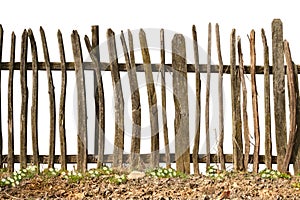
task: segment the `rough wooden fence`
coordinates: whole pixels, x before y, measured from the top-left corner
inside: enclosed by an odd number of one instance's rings
[[[258,172],[259,163],[264,163],[268,169],[277,162],[279,171],[287,171],[289,163],[293,163],[295,173],[300,173],[300,129],[300,105],[297,73],[300,68],[292,62],[288,41],[283,41],[282,21],[275,19],[272,24],[272,54],[270,55],[264,30],[260,31],[264,50],[264,66],[256,66],[256,58],[255,43],[259,42],[254,31],[249,34],[251,61],[250,66],[244,66],[241,41],[233,28],[230,39],[230,65],[223,65],[220,42],[219,25],[215,26],[216,41],[219,65],[211,65],[211,51],[212,29],[210,23],[208,29],[208,45],[207,54],[208,62],[204,65],[199,65],[199,58],[196,27],[193,25],[192,32],[195,64],[187,64],[185,40],[182,34],[175,34],[172,43],[172,64],[165,65],[165,50],[164,29],[160,32],[161,56],[161,63],[152,65],[145,32],[141,29],[139,36],[142,52],[143,64],[136,64],[132,33],[128,31],[128,45],[122,32],[120,37],[122,44],[126,62],[122,64],[117,61],[116,41],[115,34],[110,28],[107,32],[107,40],[110,63],[104,63],[100,61],[99,45],[99,33],[98,26],[92,26],[92,38],[85,36],[85,45],[91,56],[92,62],[83,62],[82,45],[78,32],[74,30],[71,36],[74,62],[66,63],[62,33],[58,31],[57,36],[60,55],[60,62],[50,62],[46,38],[42,27],[40,31],[45,62],[38,62],[36,42],[33,33],[30,29],[23,32],[21,50],[21,62],[15,62],[15,34],[11,34],[11,53],[10,62],[1,62],[3,38],[3,28],[0,28],[0,63],[1,70],[9,70],[8,89],[8,101],[7,110],[2,110],[2,114],[8,111],[8,130],[0,130],[0,164],[6,163],[9,170],[14,171],[14,163],[20,163],[22,169],[29,163],[39,166],[40,163],[47,163],[49,167],[53,167],[55,163],[60,163],[62,169],[66,169],[68,163],[77,163],[78,170],[85,171],[88,163],[97,163],[98,167],[106,163],[112,163],[114,167],[119,167],[128,160],[132,169],[139,168],[141,162],[149,163],[151,167],[158,167],[159,163],[164,162],[168,168],[175,162],[178,170],[186,173],[190,173],[190,163],[193,163],[195,173],[199,173],[199,163],[205,163],[208,167],[211,162],[220,163],[221,168],[225,171],[225,163],[233,163],[234,170],[246,170],[248,165],[253,163],[253,171]],[[76,77],[78,108],[78,155],[67,155],[66,149],[65,112],[65,107],[67,76],[66,70],[75,70]],[[49,155],[40,155],[38,144],[39,131],[37,127],[38,115],[38,70],[47,70],[48,83],[50,126],[50,134]],[[104,155],[105,121],[105,98],[101,73],[104,69],[111,71],[115,107],[115,134],[113,155]],[[87,155],[87,117],[84,70],[94,70],[95,94],[97,155]],[[137,73],[144,73],[146,78],[151,128],[151,154],[140,154],[141,116],[140,96],[138,88]],[[210,154],[209,109],[210,73],[218,73],[219,127],[218,155]],[[223,73],[230,73],[231,78],[232,126],[232,133],[233,155],[227,155],[223,154],[224,131],[223,98]],[[120,78],[120,71],[128,71],[132,105],[132,133],[131,152],[128,156],[123,153],[124,147],[124,101]],[[167,123],[165,79],[166,66],[172,67],[175,114],[175,154],[170,154],[169,143],[169,136]],[[160,72],[162,79],[161,91],[163,112],[162,113],[165,154],[159,154],[159,131],[157,98],[152,75],[153,71]],[[21,113],[19,125],[13,123],[13,108],[13,78],[14,70],[20,70],[21,98]],[[187,85],[187,72],[195,73],[196,79],[196,114],[194,122],[189,122],[189,117]],[[260,133],[257,95],[256,74],[264,74],[264,113],[259,113],[265,117],[265,130]],[[255,145],[253,155],[250,155],[250,132],[248,124],[247,103],[247,92],[251,92],[252,99]],[[61,70],[61,94],[59,104],[55,103],[55,95],[52,77],[52,70]],[[285,75],[288,81],[288,96],[290,116],[290,129],[288,134],[286,129],[285,106]],[[205,109],[201,108],[201,86],[200,73],[207,73]],[[200,126],[205,126],[206,141],[207,147],[205,155],[199,154],[200,134]],[[32,108],[28,110],[27,70],[32,70]],[[20,155],[14,155],[14,126],[20,126]],[[60,155],[55,155],[55,120],[59,120]],[[275,115],[271,116],[270,109],[270,74],[273,74],[273,86]],[[189,125],[195,126],[194,147],[189,146]],[[8,137],[8,155],[2,155],[2,137]],[[32,149],[33,155],[27,155],[27,134],[32,136]],[[259,155],[260,141],[261,136],[265,136],[265,155]],[[247,91],[244,74],[251,74],[251,91]],[[275,124],[276,138],[271,138],[271,117],[275,117]],[[31,46],[32,63],[27,62],[27,48],[29,41]],[[31,112],[31,133],[27,133],[28,112]],[[277,157],[271,154],[273,140],[277,144]],[[200,124],[200,114],[204,110],[205,114],[205,124]],[[269,55],[273,58],[273,66],[269,66]],[[55,107],[59,105],[59,114],[55,113]],[[284,56],[288,65],[284,67]],[[190,147],[193,153],[190,155]]]

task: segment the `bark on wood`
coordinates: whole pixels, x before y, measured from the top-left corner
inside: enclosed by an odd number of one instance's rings
[[[1,106],[0,106],[0,168],[3,168],[3,162],[2,158],[3,152],[3,143],[2,126],[2,113],[1,115],[2,111]],[[4,31],[3,30],[2,25],[0,25],[0,63],[2,62],[2,58],[3,42],[3,35]],[[0,105],[1,105],[1,67],[0,69]]]
[[[31,117],[31,121],[32,141],[33,163],[38,169],[37,171],[39,171],[39,160],[38,159],[39,155],[38,140],[38,64],[38,60],[37,49],[35,39],[33,33],[31,29],[28,30],[28,34],[30,41],[31,45],[32,63],[32,96]]]
[[[80,171],[85,172],[87,167],[87,116],[86,103],[85,80],[83,66],[83,61],[81,47],[80,39],[77,31],[73,31],[72,36],[71,34],[72,43],[73,55],[75,63],[76,83],[77,89],[77,93],[78,115],[78,119],[77,123],[78,129],[77,138],[78,142],[77,169]]]
[[[260,139],[259,120],[258,108],[257,95],[257,91],[255,73],[256,61],[255,42],[255,32],[253,29],[250,34],[250,52],[251,66],[250,70],[251,74],[251,82],[252,100],[253,114],[254,130],[254,134],[255,142],[254,151],[253,156],[254,154],[253,167],[253,171],[254,173],[258,173],[259,167],[259,161],[258,161],[260,145]]]
[[[196,27],[194,24],[192,28],[193,42],[194,55],[195,67],[196,87],[196,99],[195,128],[195,134],[193,152],[193,162],[194,172],[195,174],[199,174],[199,169],[198,156],[199,152],[200,136],[200,127],[201,117],[200,119],[201,113],[201,84],[199,66],[199,56],[198,47],[197,34]]]
[[[243,170],[244,169],[243,164],[243,153],[242,132],[241,116],[240,101],[240,86],[239,71],[236,67],[236,40],[235,29],[233,29],[231,34],[230,49],[230,60],[231,86],[232,108],[232,132],[233,154],[233,166],[234,170],[239,171]]]
[[[27,77],[27,71],[26,67],[27,57],[28,37],[28,34],[26,30],[25,29],[22,35],[21,52],[20,72],[21,92],[21,104],[20,125],[20,168],[23,169],[27,167],[27,124],[28,104],[28,98]]]
[[[124,54],[127,67],[127,71],[129,80],[131,94],[132,110],[132,134],[131,151],[130,162],[131,166],[130,167],[135,170],[138,169],[139,165],[140,147],[141,125],[141,116],[140,97],[139,90],[136,72],[136,69],[131,66],[129,54],[123,31],[122,30],[120,38],[122,43],[123,49]],[[132,43],[132,35],[129,38],[130,41],[131,39],[130,43]],[[131,34],[129,30],[128,32],[129,36]]]
[[[225,167],[224,155],[223,151],[224,135],[224,120],[223,101],[223,62],[222,58],[220,40],[219,26],[217,23],[215,29],[216,33],[216,41],[218,57],[219,65],[219,71],[218,86],[218,90],[219,110],[219,132],[218,147],[218,151],[219,161],[221,165],[221,170],[226,170]]]
[[[55,154],[55,135],[56,125],[55,100],[54,86],[52,76],[49,54],[48,50],[47,43],[44,31],[42,27],[40,27],[40,31],[43,49],[45,64],[46,69],[47,73],[48,84],[49,104],[50,122],[50,126],[49,153],[49,157],[48,168],[54,168],[54,161],[53,161]]]
[[[14,170],[14,131],[13,112],[13,80],[14,72],[15,52],[15,41],[16,37],[14,33],[14,31],[11,36],[11,44],[10,61],[10,65],[8,81],[8,150],[7,163],[7,167],[9,172],[13,172]]]
[[[176,169],[182,172],[189,174],[190,172],[190,162],[189,131],[189,114],[188,99],[187,76],[186,53],[185,39],[183,35],[176,33],[172,41],[172,56],[173,78],[173,93],[175,108],[175,119],[174,123],[175,137],[175,149]]]
[[[160,45],[161,51],[160,49],[161,57],[161,64],[160,68],[161,74],[161,86],[162,106],[162,112],[163,130],[165,146],[166,164],[166,168],[171,168],[170,157],[169,139],[168,134],[167,118],[166,99],[166,92],[165,73],[165,44],[164,33],[164,29],[161,29],[160,32]]]
[[[151,129],[151,152],[152,156],[151,160],[151,164],[150,164],[152,168],[155,168],[159,166],[159,135],[158,118],[157,101],[156,92],[154,84],[151,66],[150,56],[146,38],[145,32],[141,29],[139,34],[140,44],[143,60],[146,79],[147,87],[148,98],[149,110]]]
[[[271,129],[271,120],[270,101],[270,78],[269,73],[270,75],[269,58],[269,49],[268,47],[264,29],[262,29],[261,32],[262,39],[264,50],[264,98],[265,118],[265,162],[266,166],[268,169],[272,169],[272,148]]]
[[[207,155],[206,169],[208,169],[210,165],[210,143],[209,124],[209,110],[210,92],[210,87],[211,69],[210,67],[211,63],[211,23],[209,23],[208,30],[208,42],[207,61],[207,73],[206,92],[206,100],[205,115],[205,119],[206,137],[206,157]]]
[[[282,172],[284,171],[283,167],[283,163],[286,152],[287,137],[286,122],[285,96],[285,72],[284,63],[283,40],[283,29],[281,20],[275,19],[272,23],[272,46],[273,68],[273,87],[274,99],[275,121],[275,126],[276,142],[278,170]]]
[[[295,87],[295,75],[294,65],[292,61],[291,54],[289,46],[289,44],[285,39],[284,44],[284,49],[287,66],[287,74],[288,86],[289,100],[290,120],[290,129],[289,138],[288,140],[286,152],[282,168],[283,170],[288,171],[289,166],[292,153],[294,146],[297,128],[296,120],[297,104],[299,93],[296,92]]]
[[[66,156],[66,143],[65,124],[65,109],[66,91],[67,79],[65,55],[63,40],[62,35],[60,30],[58,30],[57,34],[59,50],[60,54],[61,68],[61,93],[60,98],[59,117],[59,125],[60,143],[60,147],[61,161],[60,159],[61,165],[61,169],[66,171],[67,167]]]
[[[107,42],[109,54],[110,63],[111,67],[111,72],[114,91],[115,114],[115,129],[114,150],[114,157],[113,166],[116,167],[120,167],[122,166],[124,146],[124,104],[123,95],[118,65],[117,53],[115,40],[115,36],[114,32],[110,29],[108,29],[107,34]]]
[[[239,68],[241,81],[242,89],[242,104],[243,122],[243,127],[245,144],[244,163],[244,168],[246,171],[248,167],[250,148],[250,135],[248,122],[247,105],[247,91],[245,79],[244,75],[243,52],[242,54],[241,40],[239,36],[238,39],[238,46],[239,64]]]

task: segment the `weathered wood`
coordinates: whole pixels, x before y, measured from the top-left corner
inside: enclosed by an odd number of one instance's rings
[[[197,34],[196,27],[194,24],[192,28],[193,43],[194,55],[195,67],[196,87],[196,101],[195,120],[195,134],[193,152],[193,160],[194,174],[199,174],[199,166],[198,159],[200,140],[200,127],[201,117],[200,119],[201,113],[201,84],[199,68],[199,56],[198,47]]]
[[[148,47],[145,33],[143,29],[141,29],[139,33],[140,45],[142,53],[145,74],[147,87],[148,98],[149,110],[151,129],[151,152],[152,156],[150,164],[152,168],[155,168],[159,166],[159,132],[158,117],[157,100],[153,77],[151,67],[151,63],[149,51]]]
[[[190,160],[189,133],[189,112],[188,99],[187,76],[186,53],[185,39],[183,35],[179,34],[175,34],[172,43],[172,56],[173,78],[173,93],[175,108],[175,118],[174,122],[175,138],[175,149],[176,169],[182,172],[189,174],[190,172]]]
[[[290,130],[289,137],[287,145],[286,153],[284,159],[282,170],[288,171],[290,161],[294,147],[295,140],[297,128],[296,118],[297,112],[297,104],[299,93],[297,93],[295,86],[295,75],[294,65],[292,59],[288,41],[284,40],[284,49],[287,66],[287,75],[288,85],[289,101],[290,121]]]
[[[205,119],[206,137],[206,152],[207,156],[206,169],[208,169],[210,165],[210,143],[209,124],[209,110],[210,92],[210,88],[211,70],[211,30],[211,23],[209,23],[208,28],[208,41],[207,60],[207,74],[206,91],[206,95],[205,114]]]
[[[77,89],[77,93],[78,115],[77,122],[78,130],[77,128],[78,133],[77,134],[78,146],[77,165],[77,169],[80,171],[85,172],[87,168],[87,115],[86,100],[85,83],[85,79],[83,65],[83,61],[81,47],[80,38],[77,31],[73,31],[72,36],[71,34],[72,43],[73,55],[75,63],[76,83]]]
[[[27,124],[28,104],[28,98],[27,77],[27,71],[26,67],[27,57],[28,39],[28,35],[27,30],[24,30],[22,35],[21,50],[20,74],[21,90],[21,103],[20,124],[20,168],[23,169],[27,167]]]
[[[0,168],[3,168],[3,163],[2,159],[3,151],[3,142],[2,125],[2,111],[1,106],[0,107]],[[3,36],[4,32],[1,24],[0,27],[0,63],[2,62],[2,58],[3,42]],[[1,67],[0,69],[0,105],[1,105]]]
[[[54,161],[53,161],[55,154],[55,141],[56,123],[55,96],[54,87],[51,69],[50,66],[50,61],[47,43],[44,31],[42,27],[40,27],[40,31],[43,49],[45,64],[46,69],[47,73],[48,85],[49,103],[50,123],[50,132],[49,137],[50,135],[49,144],[49,160],[48,167],[50,168],[54,168]]]
[[[243,150],[242,135],[242,131],[240,101],[240,85],[239,70],[237,70],[236,65],[236,40],[235,29],[233,29],[231,34],[230,41],[230,60],[231,86],[232,108],[232,132],[233,154],[233,166],[234,170],[239,171],[240,171],[244,169],[243,164]]]
[[[165,72],[165,67],[166,69],[165,62],[165,44],[164,33],[164,29],[161,29],[160,32],[160,45],[161,65],[160,69],[161,73],[161,86],[162,106],[162,113],[163,129],[165,148],[165,152],[166,158],[165,162],[166,164],[166,168],[171,168],[170,155],[169,139],[168,134],[167,117],[166,98],[166,91]]]
[[[269,49],[267,43],[267,41],[264,29],[261,30],[261,34],[264,50],[264,96],[265,122],[265,162],[266,166],[268,169],[272,169],[272,164],[271,160],[272,156],[272,149],[271,128],[271,118],[270,97],[270,79],[269,54]]]
[[[38,138],[38,70],[37,66],[38,60],[37,49],[35,39],[33,33],[31,29],[28,30],[28,34],[30,41],[31,46],[32,62],[32,96],[31,117],[31,121],[32,141],[33,163],[38,169],[37,171],[39,171],[39,162],[38,157],[39,157]]]
[[[127,70],[129,81],[131,94],[132,110],[132,135],[131,150],[131,154],[130,159],[131,169],[138,169],[140,162],[139,163],[140,149],[141,125],[141,109],[139,89],[135,67],[136,66],[132,67],[130,60],[129,54],[123,31],[122,30],[120,38],[122,43],[125,59],[127,66]],[[133,43],[132,36],[130,31],[128,31],[129,41],[131,49],[129,50],[133,49]]]
[[[284,63],[283,40],[283,26],[281,20],[275,19],[272,23],[272,46],[273,68],[273,82],[274,104],[274,110],[277,112],[274,112],[275,116],[275,126],[276,142],[278,170],[282,172],[284,171],[283,167],[283,163],[286,152],[287,137],[286,122],[285,96],[285,72]]]
[[[224,123],[223,96],[223,63],[221,51],[220,36],[219,30],[219,26],[217,23],[215,28],[216,34],[216,41],[218,57],[219,65],[219,69],[218,86],[218,90],[219,110],[219,132],[218,147],[218,151],[219,161],[221,165],[221,170],[226,170],[225,167],[224,154],[223,150],[224,136]]]
[[[66,154],[66,144],[65,115],[65,109],[66,91],[67,79],[65,55],[64,46],[62,35],[60,30],[58,30],[57,34],[59,50],[60,54],[61,68],[61,93],[60,97],[59,116],[59,125],[60,145],[60,152],[61,158],[60,162],[62,171],[67,169]]]
[[[13,111],[13,80],[14,72],[15,52],[15,43],[16,37],[14,32],[12,32],[11,37],[11,42],[10,61],[10,65],[8,81],[8,148],[7,163],[7,167],[9,172],[13,172],[14,170],[14,130]]]
[[[251,81],[252,101],[253,112],[254,132],[254,136],[255,140],[254,151],[253,156],[254,154],[253,167],[253,171],[254,173],[258,173],[259,167],[258,156],[259,158],[260,140],[259,120],[258,108],[257,95],[256,79],[255,74],[256,60],[255,41],[255,32],[253,29],[250,34],[250,54],[251,66],[250,70],[251,74]]]
[[[122,88],[118,66],[117,52],[116,47],[115,36],[114,32],[110,29],[108,29],[107,32],[107,42],[109,54],[109,58],[111,66],[112,72],[111,70],[112,82],[114,91],[115,115],[115,129],[114,150],[114,157],[113,166],[116,167],[121,167],[122,165],[123,160],[124,142],[124,104]]]
[[[247,170],[248,168],[249,157],[250,151],[250,135],[248,122],[247,105],[247,91],[245,79],[244,75],[243,52],[242,54],[241,40],[239,36],[238,39],[238,48],[239,66],[240,76],[241,80],[242,90],[242,106],[243,120],[243,124],[244,138],[245,144],[244,163],[244,169]]]

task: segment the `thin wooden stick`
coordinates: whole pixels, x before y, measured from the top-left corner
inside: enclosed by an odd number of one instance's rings
[[[196,86],[196,102],[195,121],[195,134],[193,152],[193,162],[194,172],[195,174],[199,174],[199,169],[198,156],[199,152],[200,136],[200,127],[201,117],[200,119],[201,113],[201,84],[199,66],[199,56],[198,47],[197,34],[196,27],[194,24],[192,28],[193,42],[194,54],[195,66]]]
[[[28,37],[28,34],[26,30],[25,29],[22,35],[21,52],[20,74],[21,90],[21,99],[22,97],[21,104],[20,127],[20,168],[23,169],[27,167],[27,124],[28,104],[28,98],[27,77],[27,71],[26,67],[27,57]]]
[[[66,92],[67,78],[66,67],[65,54],[63,40],[62,35],[60,30],[58,30],[57,34],[59,50],[60,54],[61,66],[61,94],[60,98],[59,117],[59,123],[60,143],[61,163],[61,168],[62,170],[66,170],[67,168],[66,155],[66,144],[65,123],[65,108]]]
[[[286,153],[284,158],[284,162],[282,168],[283,170],[288,171],[289,166],[292,153],[294,146],[297,127],[296,120],[297,105],[298,97],[299,94],[296,93],[295,87],[295,83],[294,64],[293,64],[290,50],[288,41],[284,40],[284,49],[287,66],[288,85],[289,99],[290,119],[290,129],[289,138],[287,146]]]
[[[3,152],[3,142],[2,125],[2,111],[1,106],[0,107],[0,168],[3,168],[3,162],[2,158]],[[4,32],[1,24],[0,27],[0,63],[2,62],[2,58],[3,44],[3,36]],[[0,84],[0,105],[1,105],[1,82]],[[0,83],[1,81],[1,67],[0,69]]]
[[[37,65],[38,61],[37,49],[35,39],[33,33],[31,29],[29,29],[28,32],[29,40],[30,38],[32,57],[32,97],[31,116],[31,120],[32,140],[32,146],[33,156],[34,160],[33,163],[38,169],[37,171],[39,172],[39,163],[38,156],[39,158],[38,138],[38,69]]]
[[[206,137],[206,154],[207,160],[206,164],[206,168],[207,170],[210,165],[210,143],[209,124],[209,110],[210,92],[210,88],[211,70],[211,31],[211,23],[209,23],[208,28],[208,42],[207,61],[207,73],[206,92],[206,96],[205,119]]]
[[[247,105],[247,91],[245,79],[244,75],[244,71],[243,56],[241,45],[241,40],[239,36],[238,39],[238,46],[239,64],[239,68],[241,81],[243,96],[242,94],[243,100],[242,106],[243,116],[243,123],[244,133],[245,147],[244,162],[244,166],[245,170],[247,170],[248,162],[249,162],[250,144],[250,135],[248,122]]]
[[[112,72],[111,71],[113,85],[114,89],[115,114],[115,130],[114,151],[114,157],[113,166],[116,167],[121,167],[122,165],[123,160],[124,142],[124,104],[123,95],[118,65],[117,53],[115,40],[115,36],[114,32],[110,29],[108,29],[107,32],[107,42],[108,46],[109,56]]]
[[[14,170],[14,130],[13,111],[13,79],[14,73],[15,53],[15,41],[16,37],[14,32],[12,32],[11,37],[11,44],[10,61],[10,65],[8,83],[8,152],[7,167],[9,172],[13,172]]]
[[[48,89],[49,99],[50,125],[50,131],[49,150],[49,158],[48,167],[50,168],[54,168],[54,161],[53,161],[55,154],[55,132],[56,126],[55,119],[56,121],[55,104],[55,99],[54,86],[53,82],[51,69],[50,64],[50,60],[49,55],[45,33],[42,27],[40,27],[40,31],[43,49],[46,68],[48,80]]]
[[[224,137],[224,120],[223,101],[223,62],[222,58],[220,40],[219,26],[217,23],[215,28],[216,32],[216,41],[217,49],[219,64],[219,70],[218,87],[218,91],[219,97],[218,95],[219,103],[219,134],[218,149],[218,153],[220,159],[221,169],[222,170],[226,170],[225,165],[223,149]]]

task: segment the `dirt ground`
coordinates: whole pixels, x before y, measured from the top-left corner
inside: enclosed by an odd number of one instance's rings
[[[119,185],[108,181],[108,177],[104,175],[96,178],[85,178],[77,182],[70,182],[60,177],[53,177],[47,178],[39,176],[23,181],[17,187],[4,187],[0,188],[0,199],[300,199],[300,190],[292,184],[300,182],[300,177],[296,176],[289,179],[282,178],[273,180],[267,179],[262,179],[259,175],[245,174],[232,174],[225,176],[223,180],[218,180],[202,175],[192,175],[185,178],[153,178],[147,176],[141,179],[128,181]]]

